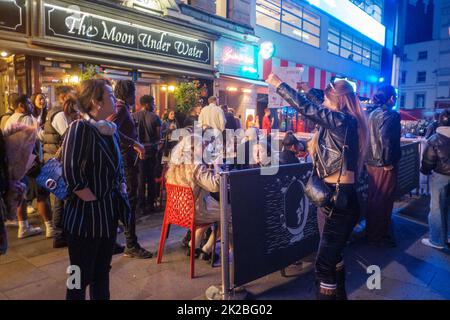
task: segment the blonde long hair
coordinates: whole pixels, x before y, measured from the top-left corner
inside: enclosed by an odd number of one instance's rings
[[[357,121],[357,126],[359,142],[358,172],[361,172],[364,163],[368,142],[368,129],[367,118],[362,108],[351,84],[345,80],[338,80],[332,84],[330,83],[326,88],[324,92],[326,97],[330,100],[332,104],[336,106],[336,110],[342,112],[347,113],[354,117]],[[308,148],[314,160],[317,152],[318,144],[319,132],[316,133],[308,144]]]

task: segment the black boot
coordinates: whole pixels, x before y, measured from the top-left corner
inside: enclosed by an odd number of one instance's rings
[[[340,267],[342,268],[336,269],[336,280],[337,284],[336,293],[336,300],[348,300],[346,291],[345,286],[345,279],[346,275],[345,271],[345,267]]]

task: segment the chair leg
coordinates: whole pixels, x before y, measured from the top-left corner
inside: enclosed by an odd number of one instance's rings
[[[163,226],[161,231],[160,240],[157,256],[157,264],[160,264],[161,262],[164,248],[166,239],[168,234],[168,229],[170,225],[164,222],[163,221]]]
[[[211,267],[214,267],[214,263],[216,251],[217,235],[217,231],[216,224],[213,224],[213,235],[214,241],[212,249],[211,260]]]
[[[194,278],[194,274],[195,258],[195,233],[196,229],[195,225],[192,229],[191,227],[191,238],[190,257],[190,277],[191,279]]]

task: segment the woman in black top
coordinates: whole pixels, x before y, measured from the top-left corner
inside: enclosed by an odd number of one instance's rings
[[[323,104],[315,95],[300,93],[293,89],[272,73],[266,81],[275,86],[278,92],[287,102],[307,119],[319,125],[319,130],[313,138],[310,146],[310,150],[319,178],[329,185],[331,190],[335,189],[335,184],[340,180],[340,189],[347,200],[345,208],[335,208],[325,221],[316,261],[317,297],[321,299],[346,299],[345,286],[345,275],[342,252],[351,233],[358,220],[359,212],[355,183],[363,164],[367,141],[367,120],[350,83],[345,80],[339,80],[326,86]],[[343,165],[342,175],[339,179],[341,164]],[[345,147],[344,155],[341,153]]]
[[[85,119],[72,122],[63,143],[63,174],[68,186],[69,196],[66,202],[63,218],[63,226],[67,235],[70,260],[71,266],[78,266],[81,277],[81,288],[73,288],[68,286],[67,299],[85,299],[86,286],[90,284],[90,299],[109,299],[109,273],[119,218],[126,226],[128,224],[130,209],[127,196],[122,160],[119,148],[119,139],[115,124],[104,120],[116,111],[116,103],[110,83],[103,79],[92,79],[81,82],[79,97],[79,107]]]

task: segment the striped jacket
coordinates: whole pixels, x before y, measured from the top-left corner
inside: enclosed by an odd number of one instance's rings
[[[63,174],[68,186],[69,196],[66,202],[63,218],[64,229],[70,234],[90,238],[115,238],[119,218],[125,225],[129,224],[130,209],[127,196],[121,193],[120,184],[125,182],[122,159],[119,148],[119,138],[117,132],[112,136],[102,135],[96,127],[84,120],[79,120],[71,123],[63,143],[62,163],[63,167]],[[89,187],[98,200],[86,202],[82,200],[72,192],[84,189]]]

